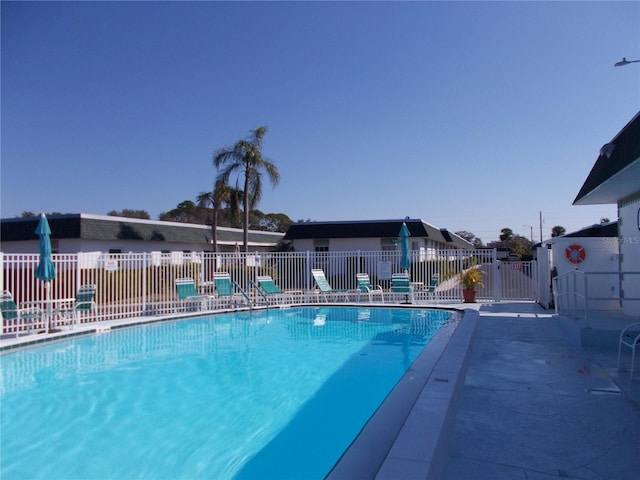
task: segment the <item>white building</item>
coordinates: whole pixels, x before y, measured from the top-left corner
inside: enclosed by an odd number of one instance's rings
[[[619,271],[619,293],[624,315],[640,316],[640,111],[611,141],[603,146],[596,162],[573,203],[575,205],[616,204],[618,208],[618,227],[617,238],[614,245],[618,250],[616,271]],[[610,249],[606,247],[603,262],[607,263],[606,257],[611,256]]]
[[[397,250],[399,246],[399,234],[402,224],[406,224],[411,235],[409,241],[411,250],[421,252],[425,259],[429,259],[437,250],[450,249],[474,249],[471,243],[445,229],[438,228],[419,219],[406,219],[398,220],[374,220],[294,223],[285,234],[284,240],[291,241],[296,251],[313,251],[317,252],[342,251],[374,251]]]
[[[171,252],[199,252],[212,250],[211,226],[193,224],[85,214],[70,214],[48,217],[51,230],[52,253],[101,252],[106,253]],[[0,251],[7,253],[38,253],[38,237],[34,234],[39,218],[35,217],[1,219],[1,238]],[[217,227],[218,252],[232,252],[243,246],[243,229]],[[273,250],[285,234],[283,233],[249,230],[249,251]]]
[[[552,275],[562,278],[572,271],[580,271],[585,273],[604,272],[611,272],[606,275],[589,275],[589,292],[598,292],[599,300],[590,302],[590,308],[594,310],[615,310],[619,308],[620,283],[619,278],[618,229],[617,222],[611,222],[606,224],[594,225],[566,235],[552,238],[545,241],[541,244],[547,253]],[[576,287],[579,294],[584,295],[584,282],[577,281]],[[550,297],[544,307],[551,303]]]

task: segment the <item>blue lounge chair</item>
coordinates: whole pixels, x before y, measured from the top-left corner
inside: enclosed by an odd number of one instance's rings
[[[350,291],[346,289],[333,289],[327,280],[323,270],[321,269],[312,269],[312,274],[314,278],[315,282],[320,294],[324,297],[325,301],[328,301],[329,297],[333,296],[337,298],[344,295],[345,301],[348,301],[348,295]]]
[[[382,303],[384,303],[384,291],[380,285],[372,285],[371,283],[369,274],[365,273],[357,273],[356,276],[358,287],[358,301],[360,301],[360,297],[362,293],[366,293],[369,299],[369,303],[373,301],[373,296],[377,294],[380,298]]]
[[[396,273],[392,275],[392,279],[391,292],[393,296],[401,295],[405,297],[405,303],[414,303],[413,288],[410,281],[409,275],[405,273]]]
[[[429,285],[423,290],[426,294],[426,299],[429,300],[430,298],[435,300],[437,304],[438,300],[437,287],[439,283],[439,274],[435,272],[432,276]]]
[[[257,284],[255,284],[258,290],[270,304],[272,299],[276,303],[287,303],[285,302],[294,303],[294,295],[302,295],[303,291],[290,291],[288,292],[281,289],[276,285],[272,277],[268,275],[263,275],[255,277]]]
[[[80,287],[76,294],[75,300],[72,305],[63,306],[54,312],[56,314],[62,319],[63,324],[70,324],[71,328],[80,323],[81,315],[89,312],[96,307],[95,299],[96,291],[96,284],[87,284]]]
[[[175,282],[178,306],[183,308],[185,310],[198,308],[197,309],[202,310],[208,308],[208,302],[211,298],[210,296],[201,294],[198,291],[196,287],[195,282],[192,278],[177,278]]]
[[[17,335],[23,331],[26,324],[28,334],[32,333],[34,321],[37,319],[41,321],[43,314],[42,310],[38,308],[19,308],[13,298],[11,292],[7,291],[3,291],[0,298],[0,308],[2,315],[2,334],[7,333],[14,333]]]
[[[226,299],[228,306],[244,303],[250,306],[252,304],[249,296],[244,289],[234,281],[232,281],[228,272],[214,272],[214,283],[216,290],[216,296],[218,300]]]

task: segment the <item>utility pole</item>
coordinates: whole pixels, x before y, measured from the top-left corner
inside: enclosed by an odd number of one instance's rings
[[[539,215],[539,220],[540,238],[540,242],[544,241],[543,240],[542,233],[542,213],[540,210]]]

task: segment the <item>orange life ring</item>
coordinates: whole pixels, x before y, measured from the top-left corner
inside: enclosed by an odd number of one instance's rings
[[[565,256],[570,263],[577,264],[581,263],[585,259],[586,255],[585,249],[581,246],[576,244],[572,244],[565,249]]]

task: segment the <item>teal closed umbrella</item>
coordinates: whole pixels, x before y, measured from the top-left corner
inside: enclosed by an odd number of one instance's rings
[[[411,263],[410,259],[409,246],[409,237],[411,236],[408,228],[405,222],[403,222],[399,235],[401,242],[401,253],[400,268],[408,273]]]
[[[39,247],[40,259],[35,272],[35,277],[39,280],[45,283],[47,314],[47,320],[49,323],[51,316],[50,289],[50,282],[56,277],[56,271],[52,259],[52,251],[50,238],[51,232],[49,224],[45,215],[41,214],[40,220],[35,232],[39,239]],[[48,330],[51,330],[48,324]]]
[[[44,282],[48,282],[54,279],[56,275],[56,271],[52,261],[52,251],[50,238],[51,232],[49,224],[45,215],[41,214],[40,220],[35,232],[39,237],[39,247],[40,259],[37,267],[35,273],[36,278]]]

